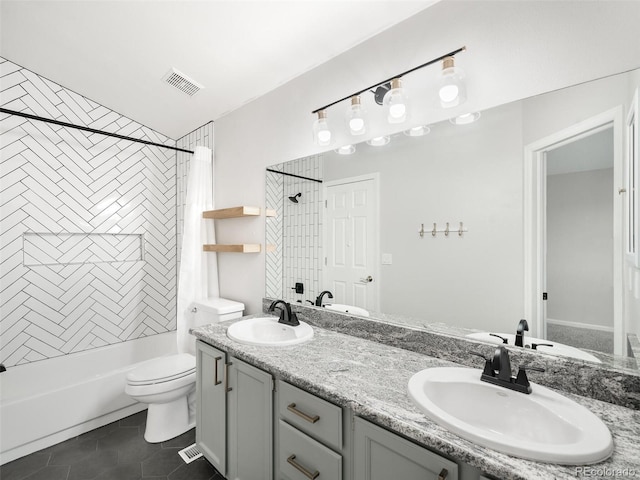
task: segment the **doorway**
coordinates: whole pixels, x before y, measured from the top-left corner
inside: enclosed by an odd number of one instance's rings
[[[334,294],[333,303],[347,304],[363,308],[369,311],[379,311],[379,270],[377,261],[379,248],[378,233],[378,173],[343,179],[325,183],[324,187],[325,211],[323,224],[325,233],[324,248],[323,285]]]
[[[613,125],[606,125],[602,130],[597,129],[545,153],[545,203],[543,227],[544,249],[542,269],[547,297],[543,314],[548,340],[612,354],[613,347],[613,197]]]
[[[525,314],[532,319],[533,333],[547,339],[583,348],[624,355],[625,347],[622,314],[622,206],[616,186],[622,184],[622,138],[621,131],[622,109],[616,108],[537,141],[525,148]]]

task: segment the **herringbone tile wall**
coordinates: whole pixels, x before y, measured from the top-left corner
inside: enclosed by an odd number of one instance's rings
[[[276,217],[266,217],[266,244],[272,247],[266,251],[266,267],[265,296],[269,298],[282,299],[283,285],[282,268],[283,260],[282,256],[283,250],[283,201],[284,193],[283,186],[284,176],[280,174],[266,171],[266,208],[272,209],[276,211]],[[270,167],[275,170],[282,171],[283,164]]]
[[[279,298],[292,302],[306,303],[306,300],[314,300],[321,290],[322,272],[322,184],[304,179],[267,172],[266,192],[268,208],[275,208],[279,215],[274,219],[268,219],[266,235],[267,243],[275,246],[275,252],[267,252],[266,269],[266,295],[273,298]],[[314,155],[270,167],[271,169],[315,179],[322,180],[322,162],[321,155]],[[297,281],[304,284],[304,294],[296,294],[294,288]],[[302,194],[297,203],[291,202],[288,197],[298,193]]]
[[[0,118],[0,306],[0,360],[8,367],[174,330],[176,325],[176,155],[174,151],[3,114]],[[0,58],[0,104],[5,108],[174,146],[174,141],[94,102],[11,62]]]

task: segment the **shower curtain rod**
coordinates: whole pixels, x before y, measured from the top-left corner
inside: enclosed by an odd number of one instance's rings
[[[3,108],[0,108],[0,112],[12,115],[15,115],[34,120],[37,120],[62,126],[99,134],[148,145],[155,146],[181,152],[193,154],[193,151],[171,146],[136,138],[121,135],[105,131],[95,129],[83,126],[76,125],[58,120],[41,117],[34,115]]]
[[[266,171],[274,173],[277,173],[282,175],[289,176],[302,179],[316,182],[321,183],[324,181],[320,180],[311,178],[293,174],[275,170],[267,168]]]

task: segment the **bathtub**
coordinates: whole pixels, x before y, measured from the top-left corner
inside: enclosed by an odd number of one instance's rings
[[[0,465],[55,444],[145,409],[146,405],[134,401],[124,393],[126,374],[138,364],[148,359],[176,352],[176,332],[170,332],[77,353],[8,368],[6,372],[0,373]]]

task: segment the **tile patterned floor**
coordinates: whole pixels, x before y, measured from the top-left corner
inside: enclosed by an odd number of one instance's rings
[[[149,444],[143,440],[146,418],[146,410],[50,447],[4,465],[0,466],[0,479],[5,480],[224,480],[223,476],[216,471],[203,457],[186,465],[178,454],[179,450],[195,443],[195,429],[161,444]]]

